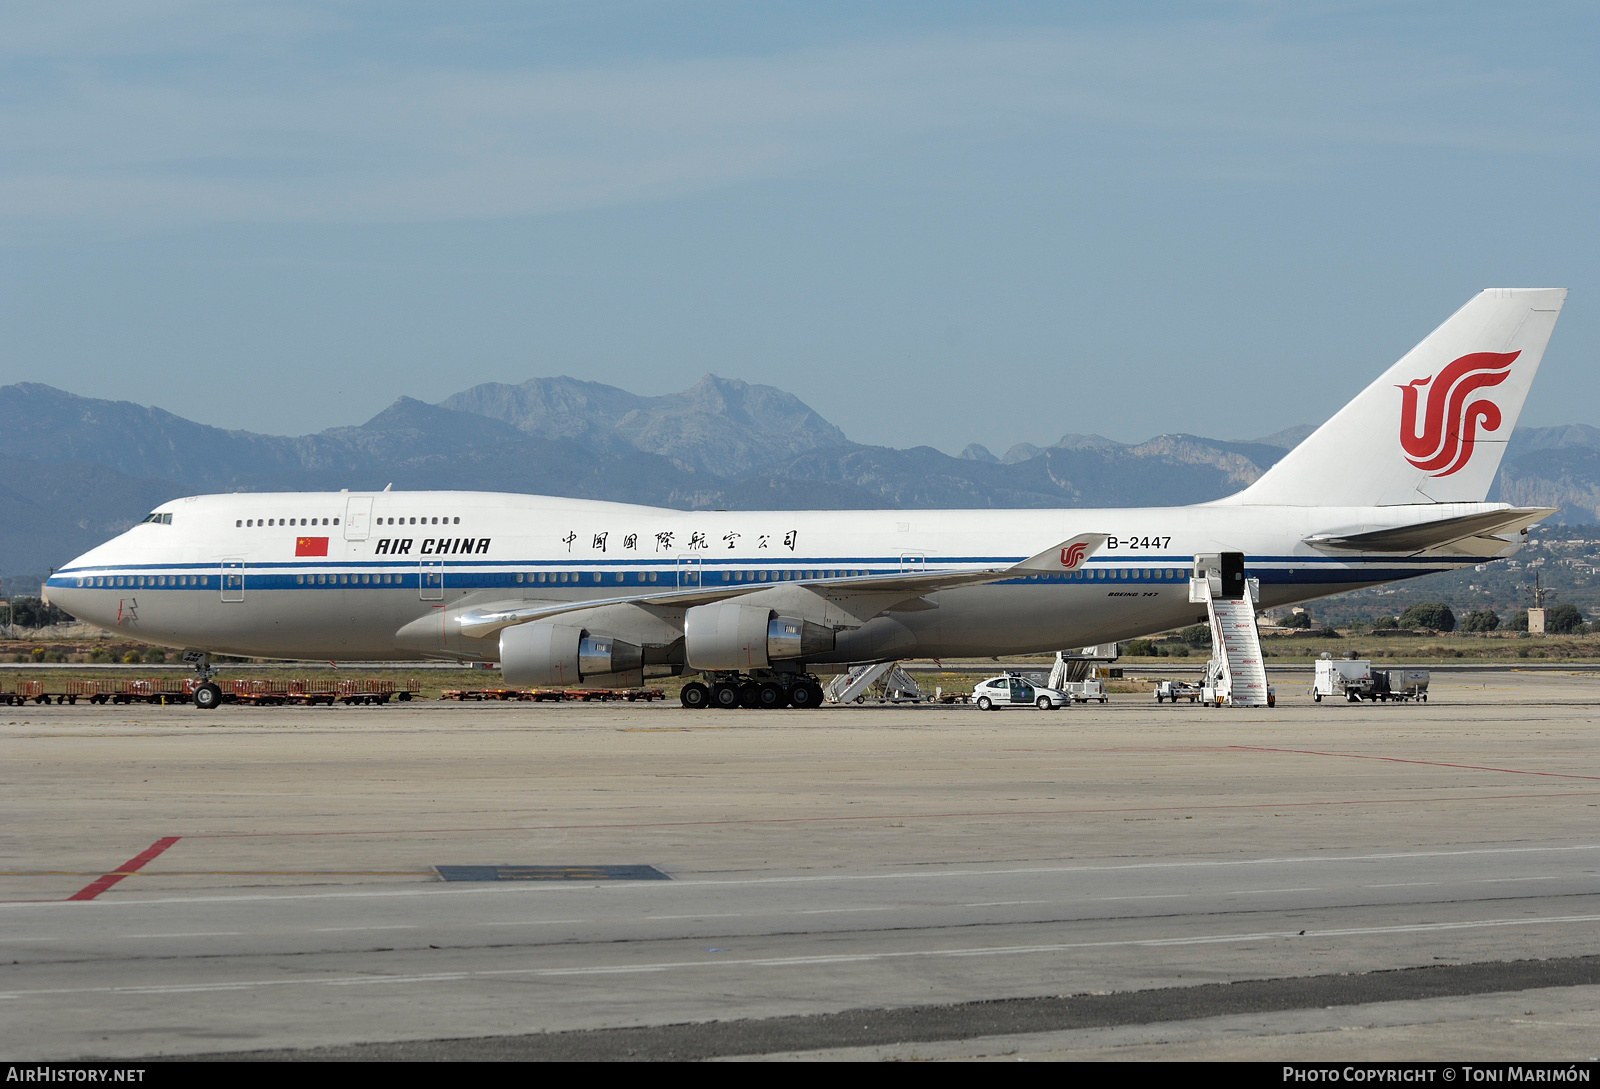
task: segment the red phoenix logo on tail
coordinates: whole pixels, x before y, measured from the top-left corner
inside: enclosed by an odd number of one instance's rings
[[[1083,561],[1088,546],[1083,542],[1079,542],[1060,549],[1060,558],[1061,566],[1065,569],[1072,569],[1078,567]]]
[[[1459,357],[1434,376],[1428,376],[1398,387],[1402,392],[1402,420],[1399,439],[1410,464],[1437,477],[1449,476],[1463,468],[1472,457],[1478,425],[1491,433],[1499,428],[1503,418],[1497,404],[1486,398],[1467,402],[1479,390],[1500,384],[1509,376],[1511,364],[1521,352],[1502,353],[1478,352]],[[1426,406],[1419,412],[1418,393],[1422,386],[1428,386]]]

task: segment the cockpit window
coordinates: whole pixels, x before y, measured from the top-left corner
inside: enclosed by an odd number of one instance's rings
[[[141,521],[141,524],[147,523],[158,524],[172,524],[172,513],[152,512]]]

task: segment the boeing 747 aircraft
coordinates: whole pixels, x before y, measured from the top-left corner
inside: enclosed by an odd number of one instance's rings
[[[683,690],[686,706],[816,706],[823,694],[812,667],[903,658],[1018,654],[1123,640],[1195,621],[1188,582],[1195,555],[1243,552],[1248,577],[1259,579],[1261,607],[1277,606],[1512,555],[1533,523],[1553,512],[1484,502],[1564,300],[1562,289],[1492,289],[1475,297],[1253,484],[1225,499],[1182,507],[1085,510],[685,511],[551,497],[469,492],[270,493],[193,496],[165,503],[128,531],[67,564],[47,581],[48,600],[80,619],[143,641],[196,652],[205,677],[210,653],[305,659],[498,661],[508,684],[632,684],[647,674],[699,673]],[[209,682],[196,688],[196,705],[213,706],[221,692]]]

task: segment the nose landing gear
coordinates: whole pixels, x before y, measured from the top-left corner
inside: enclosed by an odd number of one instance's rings
[[[214,672],[210,664],[209,655],[205,652],[187,651],[182,654],[182,661],[195,666],[196,680],[192,690],[192,703],[197,710],[208,711],[216,709],[223,703],[222,689],[211,680]]]

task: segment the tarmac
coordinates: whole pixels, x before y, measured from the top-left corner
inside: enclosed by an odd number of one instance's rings
[[[202,1058],[305,1059],[974,1059],[1595,1061],[1600,1038],[1600,772],[1595,733],[1600,683],[1589,671],[1437,673],[1428,704],[1312,703],[1303,677],[1274,673],[1278,707],[1216,710],[1131,695],[1057,712],[916,706],[693,712],[664,704],[394,704],[380,708],[0,707],[0,957],[0,1060]]]

